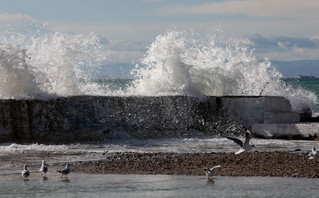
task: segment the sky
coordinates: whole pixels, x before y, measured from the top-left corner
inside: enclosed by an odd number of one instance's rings
[[[236,38],[245,38],[249,39],[257,57],[261,59],[266,58],[277,62],[309,61],[313,64],[319,63],[319,0],[313,0],[53,0],[0,0],[0,27],[27,18],[32,19],[44,24],[53,30],[59,32],[77,33],[86,34],[93,32],[103,37],[107,40],[115,62],[129,62],[141,58],[146,51],[148,46],[155,40],[156,36],[170,29],[179,29],[183,30],[192,29],[202,33],[209,33],[217,26],[221,28],[223,33]],[[319,67],[312,65],[310,72],[319,75]],[[284,70],[289,70],[286,65]]]

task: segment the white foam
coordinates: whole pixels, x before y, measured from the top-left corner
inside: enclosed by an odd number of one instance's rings
[[[0,144],[0,153],[4,154],[4,155],[12,153],[39,152],[44,151],[63,152],[64,155],[69,155],[74,157],[74,153],[81,153],[91,158],[90,154],[102,153],[127,152],[153,153],[160,152],[192,153],[226,152],[233,152],[238,149],[238,145],[231,141],[225,138],[215,137],[217,138],[204,138],[166,139],[160,139],[138,140],[134,139],[128,140],[122,140],[97,144],[84,144],[62,145],[27,144]],[[293,151],[297,148],[304,150],[310,150],[313,146],[313,141],[276,140],[257,139],[253,138],[250,142],[256,146],[258,151],[274,151],[278,150],[287,151]],[[239,139],[244,139],[243,137],[239,137]]]
[[[281,81],[281,74],[273,68],[269,60],[259,61],[254,55],[253,50],[249,48],[249,41],[244,39],[235,39],[214,33],[207,35],[202,35],[192,32],[169,31],[158,36],[149,48],[144,59],[132,72],[135,78],[131,86],[126,90],[115,90],[89,80],[90,74],[97,67],[108,59],[102,49],[102,43],[98,36],[92,33],[87,35],[77,34],[64,34],[51,31],[41,24],[27,20],[22,23],[0,28],[0,98],[36,98],[52,96],[91,95],[104,95],[117,96],[140,95],[150,96],[169,95],[182,95],[203,96],[248,95],[252,96],[260,95],[283,96],[290,100],[294,110],[300,112],[306,105],[313,109],[318,102],[317,96],[312,92],[301,89],[294,89]]]
[[[53,145],[35,144],[19,144],[14,143],[10,144],[0,144],[0,151],[3,152],[18,152],[37,151],[60,151],[67,150],[68,148],[67,146],[63,145]]]
[[[215,137],[217,138],[186,138],[182,139],[178,138],[174,139],[159,139],[139,140],[133,139],[125,141],[117,141],[103,145],[108,151],[109,153],[116,152],[133,152],[148,153],[165,152],[188,153],[198,153],[221,152],[232,152],[238,150],[238,145],[231,141],[225,138]],[[257,146],[257,150],[262,151],[270,151],[281,150],[286,151],[293,150],[296,145],[302,145],[301,148],[305,146],[309,147],[308,142],[303,142],[283,140],[274,140],[252,139],[251,143]],[[244,137],[239,137],[239,139],[244,139]],[[312,143],[310,140],[309,142],[311,145]]]
[[[294,110],[301,111],[306,106],[313,107],[318,101],[316,95],[312,92],[301,89],[295,89],[284,84],[281,79],[282,75],[272,67],[271,62],[267,60],[260,61],[254,56],[253,51],[248,46],[249,41],[234,39],[212,34],[208,36],[175,31],[169,31],[164,34],[159,35],[150,47],[146,55],[134,72],[136,73],[136,78],[130,90],[131,94],[155,96],[160,95],[192,95],[199,96],[204,95],[219,96],[232,95],[237,96],[244,95],[256,96],[260,95],[279,96],[283,96],[290,100]]]
[[[90,70],[95,70],[93,69],[108,58],[102,54],[99,37],[92,33],[88,35],[74,34],[65,34],[53,32],[43,26],[33,21],[24,21],[24,23],[7,26],[11,28],[0,28],[0,75],[1,85],[0,98],[17,98],[34,97],[32,98],[46,97],[50,95],[64,96],[101,93],[101,87],[89,82]]]

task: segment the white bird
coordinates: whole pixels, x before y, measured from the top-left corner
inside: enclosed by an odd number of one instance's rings
[[[218,165],[216,166],[215,166],[211,168],[208,168],[206,167],[202,170],[206,171],[206,175],[208,179],[209,182],[214,182],[213,179],[214,173],[215,175],[214,171],[216,168],[220,168],[222,166]]]
[[[40,172],[46,176],[46,172],[48,171],[48,168],[45,160],[42,160],[42,164],[40,168]]]
[[[64,176],[67,178],[67,176],[70,172],[70,166],[68,163],[64,169],[57,170],[58,173],[59,171],[62,175],[62,179]]]
[[[28,167],[25,163],[24,168],[24,170],[22,172],[22,176],[26,179],[29,177],[30,173],[28,169],[27,170]]]
[[[223,136],[224,137],[229,139],[233,141],[239,145],[241,149],[234,153],[237,154],[235,155],[242,153],[246,151],[248,151],[254,148],[256,148],[256,146],[254,145],[250,145],[249,142],[252,137],[252,135],[250,131],[248,130],[247,129],[245,135],[246,137],[244,142],[243,142],[239,139],[233,137]]]
[[[313,147],[311,152],[309,152],[308,157],[309,155],[309,159],[314,159],[314,158],[317,153],[316,149],[317,148]]]

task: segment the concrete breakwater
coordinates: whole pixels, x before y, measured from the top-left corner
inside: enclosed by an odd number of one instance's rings
[[[113,138],[125,134],[141,139],[164,137],[176,137],[187,136],[197,133],[208,135],[231,132],[237,127],[246,127],[251,128],[254,124],[281,123],[294,123],[299,122],[299,114],[292,112],[290,102],[282,97],[259,97],[247,96],[215,97],[211,96],[200,98],[185,96],[171,96],[149,97],[140,96],[122,97],[100,96],[74,96],[70,97],[62,97],[48,100],[18,99],[0,100],[0,142],[26,142],[51,143],[95,141]]]

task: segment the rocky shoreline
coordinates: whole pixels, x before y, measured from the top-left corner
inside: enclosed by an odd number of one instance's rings
[[[78,163],[74,168],[74,172],[79,172],[97,174],[155,174],[178,175],[205,175],[203,169],[205,166],[210,167],[217,165],[221,165],[221,168],[215,170],[215,174],[221,176],[265,176],[288,177],[296,177],[319,178],[319,167],[318,165],[319,159],[317,158],[311,160],[303,154],[296,152],[256,152],[246,153],[238,155],[231,153],[137,153],[133,152],[123,153],[110,153],[104,160]]]

